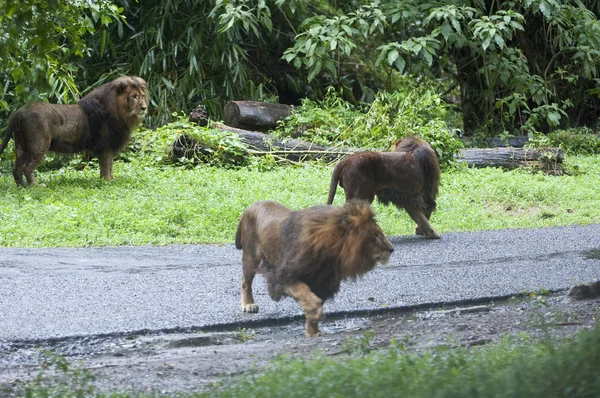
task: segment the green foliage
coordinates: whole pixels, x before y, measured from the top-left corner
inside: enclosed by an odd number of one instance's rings
[[[338,84],[341,77],[341,64],[357,46],[356,36],[361,36],[364,40],[377,31],[382,34],[386,18],[377,3],[364,4],[359,10],[345,15],[336,15],[330,18],[320,15],[305,19],[300,26],[301,33],[296,36],[293,47],[288,48],[283,55],[283,59],[294,64],[298,68],[304,65],[308,70],[308,81],[313,80],[322,70],[331,76],[334,83]]]
[[[95,76],[102,76],[115,71],[140,75],[148,81],[151,104],[151,113],[146,123],[151,127],[157,127],[173,119],[171,114],[190,110],[199,104],[205,105],[214,119],[221,117],[225,103],[232,99],[263,100],[275,97],[277,93],[272,79],[278,72],[278,55],[272,57],[271,52],[282,51],[292,38],[280,32],[290,28],[290,23],[297,23],[295,14],[260,0],[214,0],[210,1],[180,0],[171,1],[149,0],[142,2],[115,0],[123,6],[128,23],[125,28],[113,26],[107,38],[106,51],[103,56],[96,52],[92,65]],[[293,77],[282,75],[278,84],[284,81],[291,82]],[[100,43],[91,43],[97,49]]]
[[[206,164],[217,167],[230,167],[247,165],[250,159],[247,152],[247,146],[242,142],[237,134],[209,127],[203,127],[189,122],[185,116],[179,116],[177,120],[156,129],[140,129],[135,135],[130,147],[131,151],[122,156],[143,166],[158,166],[168,164],[181,165],[187,167],[197,167],[201,164]]]
[[[348,70],[340,71],[340,64],[359,58],[370,72],[378,68],[390,68],[419,77],[425,75],[442,79],[450,79],[461,86],[462,112],[466,130],[470,133],[483,128],[489,136],[504,129],[514,134],[536,130],[548,130],[583,122],[595,125],[597,116],[593,110],[598,104],[600,61],[600,23],[597,16],[600,11],[598,1],[534,0],[522,2],[493,2],[469,1],[458,4],[454,1],[428,2],[390,1],[352,3],[353,10],[328,10],[323,6],[323,15],[307,20],[300,27],[294,45],[285,52],[283,58],[298,68],[306,69],[310,80],[320,73],[329,75],[334,83]],[[368,43],[361,40],[368,35]],[[585,112],[587,120],[580,120]],[[376,59],[374,66],[370,59]]]
[[[572,341],[546,340],[536,342],[526,338],[506,338],[500,344],[474,349],[460,348],[451,350],[443,347],[428,350],[421,354],[407,352],[401,347],[393,346],[370,354],[351,357],[339,361],[323,356],[312,359],[291,360],[281,359],[268,368],[264,374],[252,375],[233,385],[198,396],[225,397],[243,397],[250,396],[273,397],[277,396],[296,397],[383,397],[398,396],[421,397],[535,397],[544,398],[548,396],[591,397],[600,395],[600,380],[597,376],[597,369],[600,364],[600,325],[593,329],[580,332]]]
[[[448,110],[440,96],[430,89],[420,87],[392,93],[380,92],[369,106],[357,107],[342,99],[336,91],[330,88],[322,101],[304,100],[301,107],[297,108],[278,128],[274,135],[286,137],[296,137],[300,135],[304,139],[321,145],[357,147],[387,151],[396,140],[410,134],[422,137],[429,142],[437,153],[441,166],[445,167],[455,163],[455,156],[462,145],[460,141],[449,129],[446,122]]]
[[[98,397],[103,396],[97,390],[93,383],[93,378],[89,371],[71,364],[66,358],[57,355],[47,350],[44,354],[46,358],[42,364],[42,371],[31,381],[25,383],[23,388],[25,396],[31,398],[54,397],[72,398],[85,397]],[[53,375],[48,374],[47,371],[51,371]]]
[[[76,62],[90,55],[91,51],[85,39],[94,34],[104,37],[107,27],[114,21],[121,21],[121,9],[108,0],[91,1],[77,0],[72,1],[42,0],[8,0],[0,3],[0,63],[3,67],[0,71],[0,80],[4,82],[0,96],[0,108],[6,110],[26,101],[51,99],[57,102],[70,102],[78,97],[79,93],[76,82],[80,72]]]
[[[375,349],[372,346],[372,342],[375,336],[374,332],[370,330],[364,332],[363,336],[356,338],[346,339],[342,344],[342,351],[355,355],[362,356],[366,356]]]
[[[321,1],[310,3],[293,0],[222,0],[204,1],[188,0],[131,2],[127,0],[75,1],[70,2],[29,0],[2,2],[0,17],[0,74],[4,79],[0,107],[6,113],[31,98],[69,103],[79,95],[78,87],[88,87],[122,73],[142,75],[150,84],[151,111],[147,124],[154,128],[172,120],[173,112],[187,111],[202,102],[214,118],[220,118],[225,103],[231,99],[261,100],[278,98],[284,103],[294,103],[305,97],[321,101],[331,85],[353,106],[377,100],[376,93],[384,89],[390,92],[401,90],[407,76],[417,84],[425,77],[436,83],[433,90],[448,96],[460,107],[466,133],[482,131],[489,137],[501,132],[517,135],[581,125],[596,126],[600,87],[600,41],[599,2],[588,0],[530,0],[522,2],[440,1],[389,0],[341,2]]]
[[[547,337],[541,340],[535,340],[528,336],[506,337],[499,343],[477,348],[455,348],[440,347],[419,353],[407,352],[404,347],[393,342],[386,348],[372,351],[367,347],[371,337],[366,336],[358,344],[356,354],[340,360],[320,355],[310,359],[290,359],[283,356],[267,367],[204,393],[177,394],[178,397],[325,397],[387,397],[394,396],[427,397],[517,397],[525,396],[533,398],[558,397],[594,397],[600,395],[600,380],[597,376],[597,370],[600,365],[600,324],[589,330],[584,330],[568,340]],[[31,382],[26,383],[23,389],[24,396],[32,398],[60,397],[69,398],[83,397],[98,398],[104,397],[127,398],[158,396],[158,393],[99,392],[87,370],[73,366],[64,358],[50,355],[46,365],[58,372],[58,378],[43,371]]]
[[[528,146],[533,148],[546,147],[561,147],[565,153],[571,155],[583,155],[600,154],[600,139],[591,129],[585,128],[575,128],[573,129],[557,130],[551,133],[545,135],[541,134],[532,134],[529,139]]]

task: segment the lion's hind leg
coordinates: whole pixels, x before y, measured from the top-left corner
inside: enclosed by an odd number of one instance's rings
[[[318,327],[318,323],[323,317],[323,301],[313,293],[305,283],[298,282],[285,286],[284,293],[293,298],[301,305],[306,318],[306,337],[317,337],[322,335]]]
[[[256,313],[260,309],[254,300],[252,290],[252,284],[261,260],[260,250],[249,248],[248,249],[244,248],[242,256],[243,272],[241,287],[241,308],[243,312]]]
[[[17,147],[13,176],[18,185],[25,186],[24,176],[25,177],[29,185],[37,185],[37,181],[35,175],[35,168],[40,164],[44,157],[44,153],[33,153],[25,151]]]
[[[27,161],[27,155],[24,151],[17,149],[16,153],[16,157],[13,172],[13,176],[17,184],[21,186],[26,186],[24,175],[25,171],[24,168]]]
[[[416,234],[422,234],[431,239],[440,239],[441,235],[436,231],[433,228],[429,221],[427,216],[419,209],[408,205],[405,209],[409,215],[417,224]]]

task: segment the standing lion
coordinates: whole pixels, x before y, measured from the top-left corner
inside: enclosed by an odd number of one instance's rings
[[[71,154],[86,151],[99,158],[100,176],[110,181],[113,176],[113,159],[129,142],[131,134],[143,120],[147,112],[148,105],[147,94],[147,84],[141,77],[125,76],[99,86],[81,99],[78,104],[62,105],[36,102],[22,107],[11,116],[0,149],[2,154],[10,139],[14,137],[16,155],[13,174],[16,184],[26,186],[24,176],[29,184],[37,184],[34,172],[47,151]]]
[[[395,142],[392,152],[361,152],[352,154],[339,161],[333,170],[327,203],[332,205],[338,183],[345,190],[346,200],[361,199],[372,203],[376,195],[380,203],[387,205],[391,203],[400,208],[404,208],[417,225],[416,234],[424,234],[427,238],[440,239],[440,234],[434,230],[429,221],[431,215],[436,206],[436,200],[440,177],[440,169],[438,159],[434,151],[428,143],[414,136],[408,136]]]
[[[284,295],[294,298],[301,306],[306,317],[306,336],[320,336],[318,322],[323,318],[323,302],[338,293],[342,279],[355,279],[369,271],[378,263],[386,264],[389,260],[393,247],[375,221],[373,213],[367,201],[348,201],[343,207],[319,205],[298,211],[293,211],[276,202],[261,201],[251,204],[244,212],[238,225],[235,241],[236,249],[242,249],[243,275],[241,289],[241,307],[243,312],[258,312],[252,293],[252,283],[256,273],[260,271],[266,278],[270,297],[277,302]]]

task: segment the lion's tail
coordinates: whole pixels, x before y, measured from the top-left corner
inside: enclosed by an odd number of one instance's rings
[[[338,183],[340,180],[340,175],[343,168],[342,161],[339,161],[334,168],[331,179],[330,184],[329,192],[327,202],[328,206],[329,205],[333,204],[333,202],[336,192]]]
[[[242,248],[242,227],[244,220],[244,215],[242,215],[242,218],[241,218],[239,223],[238,224],[235,239],[235,245],[236,249],[241,250]]]
[[[7,129],[2,140],[2,142],[0,145],[0,155],[4,151],[13,135],[16,128],[15,124],[16,122],[16,118],[12,116],[9,120]]]
[[[440,169],[437,156],[434,150],[428,145],[426,146],[416,146],[412,152],[415,157],[419,162],[424,173],[425,185],[425,195],[426,205],[433,210],[436,206],[436,198],[438,194],[438,189],[440,177]]]

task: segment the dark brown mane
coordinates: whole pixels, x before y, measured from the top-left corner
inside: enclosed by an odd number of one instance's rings
[[[440,171],[439,164],[434,152],[428,143],[417,137],[408,135],[404,138],[397,140],[393,146],[394,153],[405,153],[413,157],[423,172],[425,184],[424,190],[426,193],[423,198],[423,203],[419,205],[425,208],[429,208],[433,211],[436,206],[436,200],[441,172]],[[406,199],[398,199],[399,193],[389,189],[385,189],[377,193],[378,201],[384,204],[392,203],[396,205],[399,203],[406,202]]]
[[[130,140],[132,129],[119,107],[117,97],[125,93],[126,90],[132,88],[140,91],[146,94],[147,88],[145,81],[136,77],[125,76],[104,84],[93,90],[79,101],[79,105],[88,118],[88,124],[91,136],[92,146],[92,153],[98,153],[106,150],[121,151]]]
[[[370,241],[370,235],[374,235],[379,228],[376,224],[372,210],[367,202],[359,200],[349,202],[342,207],[326,206],[316,206],[301,213],[293,212],[283,225],[282,230],[289,245],[284,247],[285,254],[281,262],[287,264],[284,268],[269,269],[269,264],[265,269],[271,297],[275,300],[279,299],[282,293],[281,288],[288,280],[300,280],[307,284],[314,293],[323,300],[331,298],[338,292],[342,279],[356,279],[372,269],[375,265],[371,258],[371,248],[366,246]]]
[[[368,203],[361,200],[349,201],[345,206],[337,208],[333,211],[328,212],[325,216],[317,214],[307,217],[303,221],[303,232],[300,237],[301,245],[314,255],[316,260],[335,254],[339,256],[338,261],[343,279],[349,278],[353,279],[364,274],[372,269],[374,265],[369,264],[368,257],[368,251],[363,248],[367,235],[374,233],[375,221],[375,216]]]

